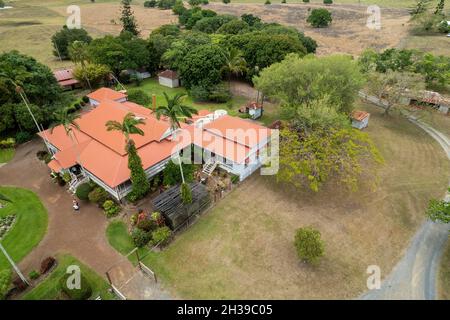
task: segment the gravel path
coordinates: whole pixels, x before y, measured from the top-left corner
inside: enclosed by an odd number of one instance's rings
[[[405,299],[412,300],[433,300],[437,298],[437,273],[439,269],[439,264],[445,244],[448,239],[449,233],[449,224],[436,223],[426,220],[414,237],[403,258],[394,268],[390,275],[384,280],[379,290],[371,290],[360,297],[360,299],[371,300]],[[443,134],[428,125],[421,122],[410,116],[409,120],[414,123],[425,131],[441,145],[450,160],[450,139]],[[445,200],[450,201],[450,196],[448,193]]]

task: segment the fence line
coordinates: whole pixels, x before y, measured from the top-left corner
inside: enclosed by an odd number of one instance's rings
[[[127,300],[127,298],[120,292],[118,288],[116,288],[112,283],[111,285],[112,289],[117,296],[122,300]]]
[[[150,268],[140,261],[138,263],[141,271],[145,274],[152,276],[155,282],[157,283],[157,279],[156,275]]]

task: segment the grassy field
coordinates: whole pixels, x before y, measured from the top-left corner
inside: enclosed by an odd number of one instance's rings
[[[16,214],[16,220],[14,226],[6,235],[2,241],[3,245],[15,262],[21,261],[41,240],[46,232],[48,220],[46,209],[42,204],[37,195],[30,191],[24,189],[9,187],[0,187],[0,192],[8,197],[13,202],[6,205],[6,208],[0,209],[0,215]],[[3,254],[0,254],[0,270],[11,267],[10,266]]]
[[[15,152],[15,149],[13,148],[6,148],[4,149],[0,148],[0,163],[6,163],[10,161],[14,156]]]
[[[173,97],[178,93],[187,94],[186,90],[182,87],[176,88],[170,88],[159,85],[158,80],[151,78],[153,79],[145,79],[139,87],[133,86],[127,86],[128,89],[139,89],[145,91],[148,95],[156,94],[156,105],[158,106],[165,105],[166,103],[163,93],[165,92],[169,97]],[[238,110],[246,101],[246,99],[242,97],[233,97],[232,103],[233,107],[229,109],[226,103],[200,103],[194,102],[190,96],[185,96],[183,102],[185,104],[193,107],[198,110],[205,109],[212,110],[223,109],[227,110],[230,114],[234,115],[238,115]]]
[[[395,8],[409,8],[413,6],[416,2],[415,0],[334,0],[333,2],[338,5],[343,4],[355,4],[355,5],[359,4],[365,6],[374,5],[378,5],[382,7]],[[266,0],[232,0],[231,3],[259,3],[264,4]],[[309,4],[304,4],[302,0],[287,0],[287,3],[298,3],[307,5]],[[310,4],[323,4],[323,0],[310,0]],[[271,4],[281,3],[281,0],[271,0]],[[212,0],[212,2],[222,2],[219,0]]]
[[[115,297],[108,291],[109,285],[106,281],[91,269],[70,255],[57,255],[58,266],[52,271],[50,275],[30,291],[25,294],[22,298],[24,300],[56,300],[61,298],[61,293],[60,280],[66,272],[68,266],[75,265],[79,266],[83,275],[92,287],[92,299],[101,296],[102,300],[109,300]]]
[[[439,146],[422,131],[403,118],[395,115],[386,118],[379,109],[368,105],[360,105],[372,114],[368,131],[385,158],[387,164],[379,171],[379,182],[376,188],[365,185],[357,192],[348,194],[338,185],[331,185],[317,194],[304,190],[295,190],[287,186],[277,184],[274,178],[254,175],[219,203],[193,226],[183,233],[161,253],[148,253],[143,261],[154,270],[168,291],[181,298],[206,299],[246,298],[259,299],[354,298],[364,291],[367,277],[366,270],[369,265],[379,265],[383,276],[387,275],[401,256],[406,244],[424,219],[424,210],[429,199],[441,196],[448,182],[449,165]],[[293,244],[294,233],[297,228],[310,225],[320,230],[326,243],[326,255],[317,267],[311,267],[298,261]],[[109,234],[119,239],[110,242],[121,252],[127,252],[132,246],[125,227],[118,224],[113,226]]]
[[[439,277],[439,298],[443,300],[450,300],[450,246],[450,242],[448,242],[446,246],[446,248],[442,257],[440,270]]]

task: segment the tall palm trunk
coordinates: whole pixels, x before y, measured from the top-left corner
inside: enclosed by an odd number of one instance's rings
[[[28,103],[28,100],[25,95],[20,89],[18,92],[26,107],[29,113],[33,120],[33,121],[37,128],[39,133],[43,134],[45,142],[46,147],[49,153],[53,155],[52,151],[51,150],[48,146],[47,143],[48,143],[48,139],[45,132],[42,131]]]

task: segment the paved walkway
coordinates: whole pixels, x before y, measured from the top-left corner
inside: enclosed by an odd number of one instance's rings
[[[361,299],[370,300],[389,300],[396,299],[433,300],[437,298],[437,275],[444,247],[449,235],[449,224],[436,223],[426,220],[414,237],[404,256],[401,260],[394,268],[390,275],[384,280],[379,290],[371,290],[360,297]],[[409,120],[419,126],[441,145],[450,160],[450,139],[433,128],[412,118]],[[450,196],[448,193],[445,200],[450,201]]]
[[[36,152],[44,148],[42,142],[37,139],[18,148],[13,160],[0,168],[0,185],[9,185],[29,189],[38,194],[48,211],[49,217],[48,231],[37,247],[21,262],[20,266],[26,274],[33,269],[38,269],[41,261],[48,256],[53,256],[59,252],[68,252],[91,267],[103,277],[111,265],[125,258],[113,249],[108,243],[105,236],[105,232],[107,225],[107,220],[101,210],[94,205],[81,203],[81,209],[79,213],[75,213],[72,208],[72,197],[65,189],[52,182],[47,166],[36,158]]]

